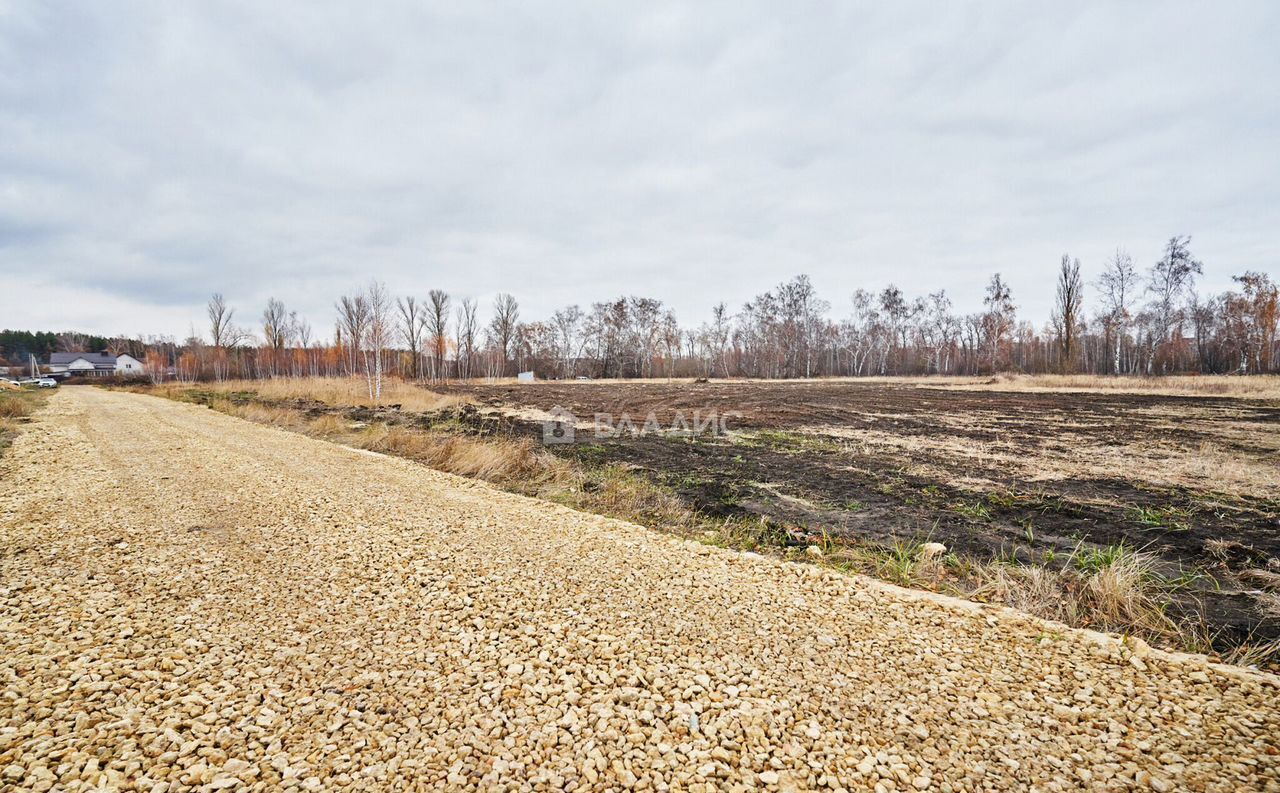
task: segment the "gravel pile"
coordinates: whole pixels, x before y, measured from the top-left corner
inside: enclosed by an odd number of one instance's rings
[[[1062,628],[1003,610],[952,602],[806,566],[702,546],[503,492],[398,460],[363,454],[195,407],[132,394],[67,387],[0,462],[0,788],[7,790],[673,789],[1022,790],[1031,789],[1280,790],[1280,688],[1278,680]]]

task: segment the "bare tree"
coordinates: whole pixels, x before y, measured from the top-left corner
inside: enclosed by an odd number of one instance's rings
[[[365,331],[363,349],[366,379],[370,398],[375,405],[380,404],[384,370],[384,355],[393,335],[391,313],[394,302],[385,285],[377,280],[371,280],[364,295],[368,311],[368,319]]]
[[[849,357],[851,372],[856,375],[868,374],[872,354],[880,347],[881,323],[875,297],[872,293],[864,289],[857,289],[852,296],[852,314],[843,324],[843,345]],[[883,374],[883,365],[878,368]]]
[[[284,349],[288,331],[288,313],[282,301],[270,297],[262,315],[262,327],[264,339],[267,346],[276,351]]]
[[[274,377],[278,372],[283,352],[287,346],[288,330],[288,313],[282,301],[270,297],[262,315],[262,328],[264,343],[266,348],[265,353],[258,362],[260,367],[264,365],[267,375]]]
[[[1059,368],[1064,372],[1069,372],[1074,370],[1077,341],[1082,322],[1083,284],[1080,272],[1080,259],[1073,260],[1065,253],[1061,258],[1056,288],[1056,301],[1051,320],[1057,339],[1060,355]]]
[[[1095,286],[1101,294],[1103,305],[1103,325],[1110,342],[1112,372],[1118,374],[1122,371],[1122,353],[1124,342],[1132,321],[1131,308],[1139,287],[1139,277],[1130,254],[1118,248],[1106,265]]]
[[[229,338],[234,309],[228,307],[222,293],[214,293],[208,302],[206,310],[209,319],[212,345],[216,348],[222,348],[229,345]]]
[[[247,331],[233,323],[234,309],[228,306],[222,294],[216,292],[210,299],[206,308],[214,350],[212,368],[215,379],[221,380],[229,375],[231,364],[227,351],[241,344],[249,335]]]
[[[409,352],[411,364],[411,375],[415,378],[421,378],[421,357],[422,337],[426,319],[416,299],[411,296],[397,299],[397,304],[399,320],[398,331]]]
[[[458,306],[455,322],[456,332],[455,336],[459,370],[459,378],[468,379],[473,375],[474,359],[478,329],[477,308],[476,300],[472,298],[464,298]]]
[[[628,312],[630,323],[627,329],[627,353],[634,362],[636,374],[641,377],[652,377],[652,363],[656,354],[661,327],[662,307],[661,301],[650,298],[643,298],[632,296],[629,301]]]
[[[432,379],[446,379],[445,362],[448,344],[448,324],[450,313],[450,296],[442,290],[431,289],[428,296],[429,302],[427,316],[428,337],[433,364]]]
[[[988,285],[984,303],[986,310],[982,316],[982,328],[989,364],[993,372],[999,370],[1001,362],[1001,356],[1005,350],[1007,341],[1016,321],[1016,310],[1011,291],[997,272],[992,277]]]
[[[1174,236],[1167,242],[1164,255],[1152,266],[1148,280],[1147,291],[1154,296],[1150,307],[1153,324],[1148,362],[1148,373],[1152,371],[1155,358],[1161,346],[1177,340],[1171,338],[1184,317],[1184,302],[1193,287],[1195,277],[1203,273],[1203,264],[1194,258],[1189,248],[1191,236]]]
[[[943,289],[929,295],[926,303],[923,336],[929,350],[929,364],[933,371],[940,374],[949,372],[951,363],[950,358],[951,348],[960,331],[959,321],[951,314],[952,303]]]
[[[780,315],[777,330],[781,337],[780,342],[787,372],[793,376],[811,377],[813,369],[813,354],[822,325],[820,318],[829,308],[829,304],[817,297],[816,292],[808,275],[801,274],[790,281],[779,284],[776,290],[777,299],[776,304]]]
[[[299,365],[305,369],[302,373],[312,376],[316,376],[315,352],[312,348],[313,332],[310,323],[304,318],[299,317],[295,314],[291,315],[293,332],[293,336],[298,343]]]
[[[624,297],[617,300],[595,303],[585,320],[584,331],[586,342],[599,366],[599,376],[604,378],[624,376],[623,367],[623,350],[627,343],[628,328],[630,323],[628,303]]]
[[[493,307],[494,314],[489,326],[489,336],[500,357],[500,374],[505,375],[513,341],[515,337],[519,318],[519,309],[518,304],[514,297],[507,293],[500,293],[495,298]]]
[[[911,349],[910,337],[918,317],[926,308],[925,304],[918,300],[908,300],[902,290],[894,284],[890,284],[880,295],[880,315],[884,323],[888,346],[888,357],[892,364],[894,373],[899,373],[910,368]]]
[[[729,376],[728,354],[728,343],[732,318],[729,314],[727,305],[722,301],[712,308],[712,320],[709,330],[709,341],[714,362],[719,364],[721,368],[721,374],[724,378]]]
[[[369,319],[369,307],[366,295],[360,292],[350,295],[341,296],[335,307],[338,312],[337,335],[337,344],[344,349],[346,360],[345,367],[347,376],[355,376],[358,369],[357,363],[364,346]]]
[[[1224,319],[1236,348],[1239,362],[1238,370],[1242,375],[1251,371],[1261,373],[1273,369],[1277,351],[1277,339],[1280,334],[1280,289],[1266,273],[1249,271],[1240,276],[1233,276],[1233,280],[1242,287],[1241,293],[1231,292],[1224,296],[1223,307]]]
[[[1266,273],[1250,272],[1236,278],[1237,290],[1196,295],[1194,286],[1203,266],[1190,254],[1188,238],[1174,237],[1151,269],[1151,280],[1140,279],[1129,256],[1118,249],[1096,282],[1097,296],[1085,298],[1079,261],[1064,257],[1057,272],[1056,299],[1050,322],[1042,326],[1019,320],[1008,285],[998,274],[989,282],[982,312],[957,316],[945,294],[912,295],[893,286],[856,292],[851,316],[836,323],[808,280],[801,275],[751,299],[734,315],[723,302],[696,328],[682,327],[659,300],[629,295],[593,305],[588,313],[569,305],[543,321],[522,321],[513,297],[499,294],[492,323],[478,323],[475,300],[461,300],[455,309],[446,293],[434,291],[430,300],[393,300],[378,282],[338,299],[335,341],[314,344],[307,323],[273,297],[262,316],[263,342],[225,354],[242,332],[231,323],[233,312],[221,295],[214,295],[206,307],[214,348],[199,343],[87,337],[87,347],[147,356],[151,372],[175,371],[179,377],[270,376],[276,372],[365,375],[371,398],[380,398],[385,372],[471,377],[510,374],[512,364],[557,376],[652,377],[690,374],[756,377],[809,377],[827,375],[974,373],[1011,367],[1030,372],[1078,370],[1101,373],[1199,369],[1207,373],[1260,373],[1280,370],[1280,289]],[[79,334],[26,334],[0,330],[0,351],[26,358],[29,351],[86,346]],[[1091,298],[1097,312],[1086,322],[1084,305]],[[476,337],[487,329],[486,343]]]
[[[583,320],[583,312],[579,306],[571,305],[555,312],[550,322],[555,335],[555,349],[558,369],[561,377],[570,378],[574,376],[577,362],[584,341],[581,331]]]

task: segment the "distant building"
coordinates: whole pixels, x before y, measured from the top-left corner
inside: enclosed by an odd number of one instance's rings
[[[57,374],[91,376],[142,376],[144,372],[142,362],[127,354],[117,356],[106,353],[68,352],[51,353],[48,365],[44,367],[50,374]]]

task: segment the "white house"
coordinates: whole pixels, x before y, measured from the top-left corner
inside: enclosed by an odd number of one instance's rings
[[[142,362],[128,354],[112,355],[108,353],[67,352],[51,353],[49,364],[45,367],[48,372],[53,374],[64,373],[70,375],[99,376],[142,376],[144,371]]]

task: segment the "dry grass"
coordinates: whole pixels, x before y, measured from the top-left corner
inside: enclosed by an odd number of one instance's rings
[[[238,403],[229,399],[215,398],[209,402],[209,407],[224,413],[260,423],[270,424],[289,429],[298,429],[305,425],[305,416],[301,412],[254,402],[244,403]]]
[[[564,481],[569,478],[569,465],[527,439],[483,440],[449,433],[417,430],[382,424],[373,424],[359,432],[353,439],[352,446],[408,458],[442,471],[504,485],[519,484],[523,487],[536,487],[547,483]]]
[[[347,434],[351,429],[351,422],[337,414],[328,413],[313,419],[308,427],[308,434],[320,438],[326,439]]]
[[[282,401],[296,399],[315,400],[329,405],[344,406],[373,407],[374,403],[369,397],[366,382],[363,378],[306,377],[302,378],[278,378],[262,380],[233,380],[199,384],[200,389],[230,394],[251,392],[268,401]],[[463,397],[435,393],[408,381],[390,377],[383,382],[381,405],[399,405],[404,411],[429,412],[459,405],[469,401]],[[188,387],[179,385],[173,387],[184,389]]]
[[[1149,636],[1169,638],[1179,636],[1179,627],[1165,615],[1164,605],[1172,586],[1155,572],[1155,557],[1122,545],[1084,552],[1079,549],[1067,565],[1057,568],[997,564],[982,567],[980,577],[987,578],[971,594],[973,598],[1004,603],[1040,616],[1074,626],[1126,631],[1137,630]]]
[[[25,392],[2,392],[0,396],[0,418],[8,419],[24,417],[31,415],[35,408],[33,399],[28,397]]]
[[[31,415],[43,405],[47,397],[47,392],[30,389],[0,391],[0,454],[9,446],[25,425]]]
[[[977,378],[951,379],[946,382],[932,382],[927,379],[919,379],[918,384],[967,389],[1021,392],[1103,392],[1189,396],[1206,396],[1263,399],[1280,399],[1280,375],[1225,376],[1221,375],[1192,375],[1151,377],[1086,375],[999,375],[992,378]]]
[[[535,488],[551,482],[560,482],[569,479],[569,464],[552,455],[528,439],[496,439],[484,440],[438,431],[413,429],[377,422],[370,424],[353,423],[339,415],[328,413],[312,418],[302,411],[287,407],[256,402],[239,402],[224,398],[216,398],[208,401],[209,408],[234,416],[367,450],[408,458],[445,472],[483,480],[504,486]]]

